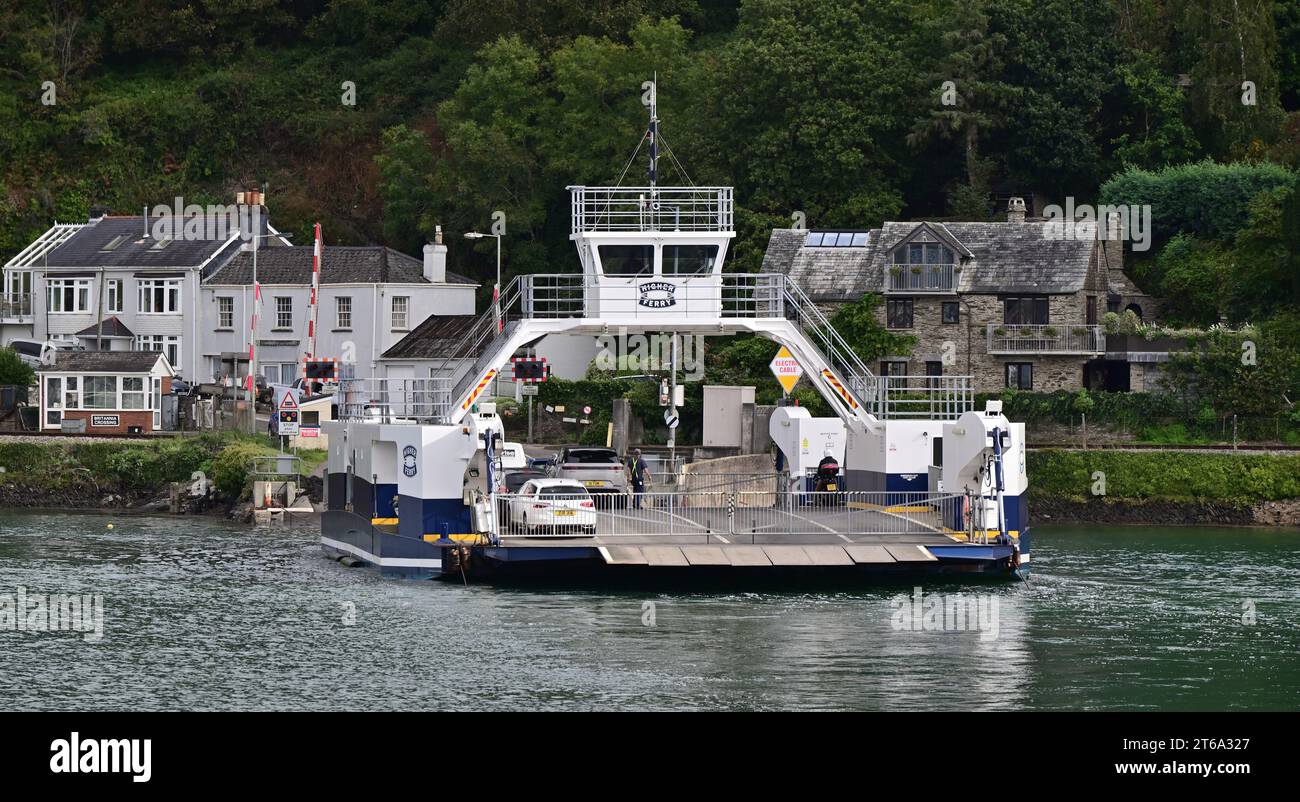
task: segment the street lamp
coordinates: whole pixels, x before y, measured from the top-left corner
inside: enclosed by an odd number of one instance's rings
[[[501,244],[502,236],[498,234],[486,234],[478,232],[466,232],[464,237],[471,240],[476,240],[488,237],[496,238],[497,252],[497,263],[496,280],[493,291],[493,302],[497,324],[498,334],[503,330],[502,318],[499,299],[501,279]]]
[[[250,339],[250,357],[248,383],[248,398],[250,414],[250,434],[257,435],[256,411],[257,339],[258,329],[260,322],[260,290],[257,277],[257,256],[259,249],[258,240],[265,238],[273,238],[288,239],[292,238],[292,234],[267,233],[251,235],[248,239],[252,242],[253,262],[253,312]]]

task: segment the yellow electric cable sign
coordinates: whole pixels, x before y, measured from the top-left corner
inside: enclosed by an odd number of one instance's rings
[[[786,393],[790,392],[803,374],[803,369],[788,349],[783,345],[770,364],[770,369]]]

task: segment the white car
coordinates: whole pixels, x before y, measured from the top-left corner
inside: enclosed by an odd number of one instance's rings
[[[564,532],[579,532],[590,535],[596,532],[596,509],[590,494],[581,482],[575,480],[546,478],[527,481],[509,501],[509,532],[516,535],[557,534]]]

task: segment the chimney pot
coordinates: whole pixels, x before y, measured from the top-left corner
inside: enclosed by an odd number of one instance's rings
[[[1019,197],[1012,197],[1008,199],[1007,212],[1007,222],[1012,223],[1024,223],[1026,215],[1026,206],[1023,198]]]

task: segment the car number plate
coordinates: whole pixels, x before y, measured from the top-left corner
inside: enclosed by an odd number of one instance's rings
[[[604,486],[608,483],[603,480],[586,480],[582,483],[588,487],[599,487]]]
[[[560,516],[572,516],[575,514],[574,510],[568,509],[560,509],[555,511],[555,515]]]

